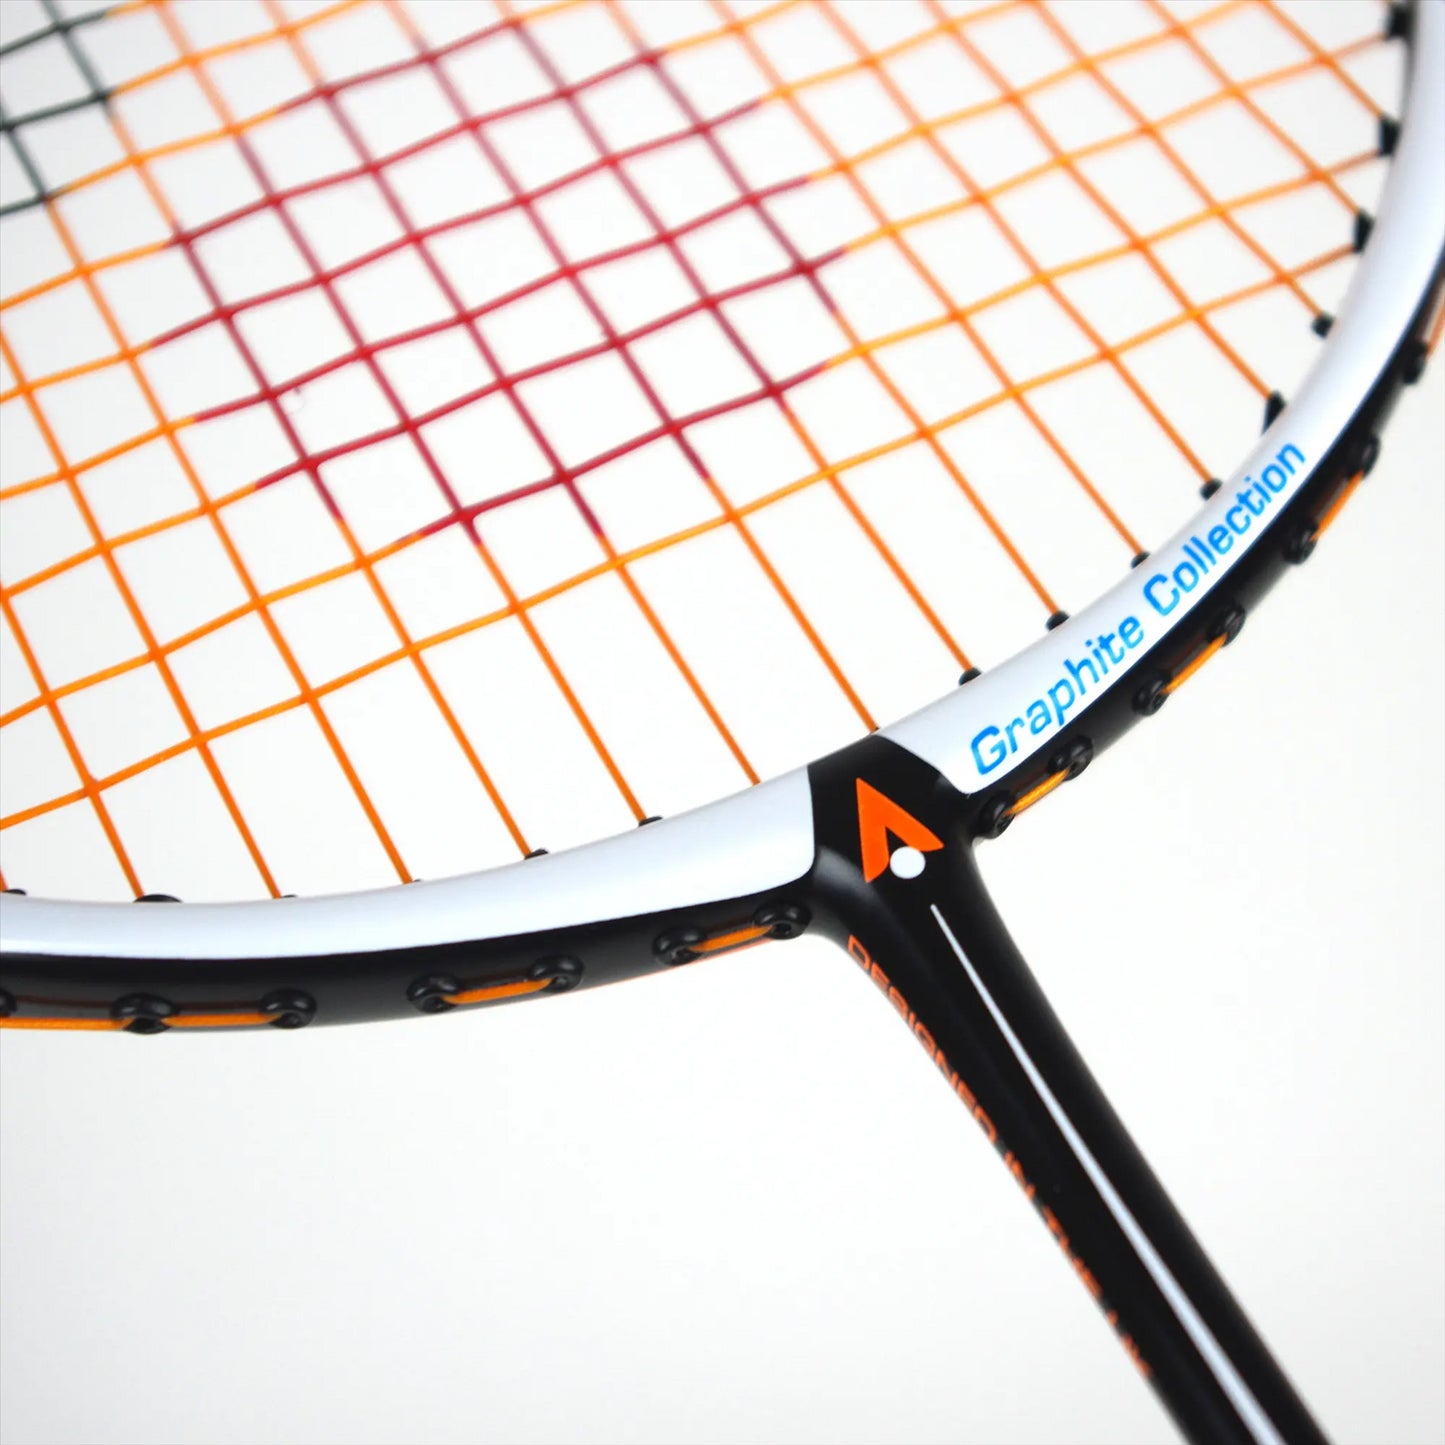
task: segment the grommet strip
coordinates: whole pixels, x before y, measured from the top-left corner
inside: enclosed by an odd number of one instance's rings
[[[1163,684],[1160,690],[1163,697],[1170,696],[1187,682],[1225,646],[1237,637],[1246,618],[1242,608],[1232,607],[1219,619],[1214,637],[1186,664]]]
[[[188,1009],[156,995],[130,994],[109,1005],[87,1004],[78,1007],[106,1008],[107,1016],[90,1018],[47,1014],[28,1014],[21,1011],[21,1001],[6,993],[2,1000],[8,1007],[0,1007],[0,1028],[38,1030],[104,1031],[151,1035],[178,1029],[213,1029],[269,1026],[289,1030],[305,1026],[316,1014],[316,1005],[311,996],[298,990],[279,990],[267,995],[258,1008],[223,1010]]]
[[[1064,783],[1076,777],[1086,768],[1093,757],[1093,745],[1087,738],[1079,738],[1051,756],[1048,764],[1050,771],[1044,778],[1007,807],[1004,814],[1010,820],[1033,806]]]
[[[670,930],[656,938],[653,953],[669,966],[689,963],[701,958],[743,949],[771,939],[789,939],[803,932],[810,920],[807,910],[798,905],[786,903],[765,905],[757,910],[750,921],[723,925],[712,932],[692,925]]]
[[[564,955],[539,959],[522,978],[514,976],[488,980],[463,981],[450,974],[432,974],[414,980],[407,990],[407,998],[419,1012],[430,1014],[446,1012],[458,1007],[491,1003],[549,992],[561,992],[574,986],[582,976],[582,965],[578,960]]]
[[[497,985],[485,985],[458,990],[446,999],[453,1006],[499,1001],[506,999],[525,996],[547,990],[551,984],[550,978],[521,980]]]

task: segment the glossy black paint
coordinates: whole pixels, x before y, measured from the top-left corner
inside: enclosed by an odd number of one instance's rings
[[[446,1005],[438,980],[467,990],[548,976],[552,986],[522,997],[537,998],[665,971],[685,961],[675,956],[682,942],[767,921],[773,937],[794,937],[809,916],[795,887],[672,910],[526,935],[361,954],[203,960],[74,958],[4,953],[3,985],[16,1017],[114,1018],[117,1002],[139,995],[160,1000],[173,1012],[258,1011],[271,996],[302,995],[312,1002],[305,1018],[291,1009],[286,1028],[309,1022],[331,1024],[455,1014],[490,1005]]]

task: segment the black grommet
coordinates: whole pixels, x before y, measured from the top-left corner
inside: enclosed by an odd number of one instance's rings
[[[1427,349],[1423,341],[1417,339],[1407,344],[1402,353],[1401,378],[1406,385],[1413,385],[1419,381],[1424,372],[1427,358]]]
[[[1148,551],[1140,551],[1131,558],[1130,565],[1131,569],[1136,569],[1149,559],[1150,554]]]
[[[1050,755],[1048,766],[1051,773],[1066,771],[1068,781],[1080,775],[1094,758],[1094,748],[1092,742],[1087,738],[1080,737],[1073,740],[1069,744]]]
[[[1132,699],[1132,705],[1135,711],[1143,716],[1151,716],[1159,711],[1169,695],[1165,690],[1169,679],[1157,674],[1136,689]]]
[[[1230,605],[1220,616],[1213,631],[1213,639],[1222,638],[1226,644],[1231,643],[1236,639],[1243,627],[1246,615],[1243,609],[1237,605]]]
[[[1069,614],[1064,611],[1060,610],[1053,613],[1046,621],[1045,625],[1047,631],[1052,631],[1062,625],[1069,620]]]
[[[661,821],[661,815],[650,815],[639,820],[637,827],[646,826]]]
[[[699,956],[694,947],[703,941],[705,934],[697,927],[686,927],[669,931],[659,936],[654,943],[654,954],[669,966],[684,964],[693,961]]]
[[[138,903],[177,903],[181,901],[174,896],[160,893],[149,893],[137,897],[134,901]]]
[[[1372,433],[1361,442],[1354,453],[1353,460],[1348,469],[1350,473],[1368,476],[1373,469],[1379,458],[1381,447],[1380,436]]]
[[[1011,824],[1013,820],[1012,808],[1016,799],[1007,794],[997,794],[986,802],[980,810],[975,823],[975,834],[980,837],[991,839],[999,837]]]
[[[169,1026],[166,1020],[176,1011],[169,1001],[156,996],[141,994],[132,994],[122,997],[113,1004],[110,1011],[112,1019],[127,1021],[124,1030],[138,1034],[154,1034],[167,1031]]]
[[[1295,532],[1288,537],[1284,545],[1283,554],[1288,563],[1299,565],[1306,561],[1312,554],[1317,544],[1316,525],[1312,520],[1301,524]]]
[[[1328,336],[1334,324],[1335,317],[1328,313],[1321,312],[1314,317],[1311,323],[1311,329],[1317,336],[1324,338]]]
[[[1207,501],[1221,490],[1222,482],[1216,478],[1211,478],[1201,485],[1199,491],[1201,498]]]
[[[579,982],[583,972],[582,963],[570,956],[552,956],[537,960],[528,971],[528,977],[535,980],[545,978],[550,981],[549,992],[566,991]]]
[[[801,906],[789,903],[764,905],[753,914],[753,924],[768,927],[771,939],[791,939],[802,933],[810,921],[810,914]]]
[[[1392,156],[1397,146],[1401,128],[1400,122],[1396,119],[1383,113],[1379,118],[1378,137],[1379,153],[1383,156]]]
[[[460,982],[452,975],[428,975],[415,980],[407,987],[407,998],[421,1013],[434,1014],[448,1011],[455,1007],[450,997],[461,991]]]
[[[1367,212],[1360,208],[1355,214],[1353,225],[1352,242],[1355,252],[1362,252],[1370,239],[1375,219]]]
[[[1384,32],[1386,39],[1408,39],[1411,27],[1410,7],[1404,3],[1394,3],[1389,6]]]
[[[17,1005],[14,996],[4,989],[0,989],[0,1017],[10,1017],[16,1010]]]
[[[304,1027],[314,1019],[317,1007],[313,996],[299,990],[291,989],[277,989],[265,995],[260,1003],[260,1011],[271,1016],[268,1026],[288,1030]]]
[[[524,861],[533,859],[547,855],[549,850],[545,848],[536,848],[524,855]]]
[[[1270,394],[1266,401],[1264,411],[1263,429],[1267,430],[1282,412],[1285,407],[1285,399],[1279,392],[1275,391]]]
[[[959,685],[964,685],[974,680],[981,675],[981,669],[974,667],[970,667],[962,673],[959,679]]]

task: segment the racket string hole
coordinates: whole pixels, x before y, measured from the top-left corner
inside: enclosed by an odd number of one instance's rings
[[[178,903],[182,900],[174,896],[162,893],[148,893],[136,897],[134,901],[138,903]]]
[[[1049,762],[1051,772],[1065,774],[1063,781],[1070,781],[1076,778],[1087,768],[1094,758],[1095,750],[1091,740],[1087,738],[1077,738],[1064,748],[1059,750],[1052,755]]]
[[[156,1034],[168,1031],[170,1027],[168,1020],[175,1014],[175,1007],[167,1000],[158,996],[137,993],[124,996],[113,1003],[110,1012],[113,1019],[121,1022],[124,1031],[144,1035]]]
[[[1012,794],[1000,793],[991,798],[981,807],[975,823],[976,836],[988,839],[997,839],[1012,824],[1015,814],[1014,810],[1016,801]]]
[[[1294,565],[1301,565],[1314,553],[1318,540],[1317,522],[1310,520],[1300,524],[1286,540],[1283,552],[1286,561]]]
[[[582,963],[573,956],[551,956],[539,960],[531,966],[528,977],[534,980],[548,980],[548,992],[560,992],[569,990],[579,982],[583,973]]]
[[[14,996],[4,989],[0,989],[0,1017],[9,1017],[14,1014],[17,1008],[17,1002]]]
[[[1246,617],[1244,609],[1238,606],[1231,606],[1225,610],[1218,620],[1214,633],[1214,638],[1219,640],[1223,645],[1227,645],[1235,640],[1242,630]]]
[[[654,952],[667,966],[675,966],[692,962],[701,956],[697,949],[706,936],[700,928],[686,927],[669,931],[659,935],[654,944]]]
[[[1152,716],[1162,708],[1168,697],[1169,678],[1162,674],[1155,674],[1144,682],[1135,690],[1132,700],[1133,710],[1142,716]]]
[[[1402,356],[1401,377],[1405,385],[1415,385],[1423,375],[1428,355],[1428,349],[1424,341],[1417,339],[1407,345],[1403,350]]]
[[[1381,441],[1378,434],[1370,433],[1360,444],[1354,455],[1354,460],[1347,470],[1361,477],[1368,476],[1373,470],[1378,461],[1381,449]]]
[[[1069,620],[1069,614],[1062,610],[1057,610],[1047,618],[1045,623],[1046,631],[1051,631],[1055,630]]]
[[[461,992],[461,984],[455,976],[436,974],[415,979],[407,988],[407,998],[418,1011],[427,1014],[436,1014],[449,1011],[455,1007],[451,997]]]
[[[1285,409],[1286,404],[1285,399],[1279,391],[1272,391],[1266,400],[1264,409],[1262,430],[1267,430]]]
[[[967,684],[982,675],[981,669],[970,666],[959,676],[958,685],[962,686]]]
[[[317,1009],[315,999],[310,995],[297,989],[276,989],[264,996],[260,1003],[259,1012],[270,1016],[268,1026],[286,1030],[292,1030],[304,1027],[314,1019]]]
[[[755,911],[753,925],[767,929],[767,937],[779,940],[792,939],[802,934],[807,927],[811,917],[807,909],[795,904],[785,903],[764,906]]]

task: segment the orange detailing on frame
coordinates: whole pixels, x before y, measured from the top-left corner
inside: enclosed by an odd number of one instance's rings
[[[15,1017],[5,1016],[0,1018],[0,1029],[106,1031],[123,1031],[125,1021],[107,1018],[91,1019],[45,1016],[27,1017]]]
[[[1340,490],[1315,527],[1310,538],[1316,543],[1336,520],[1364,478],[1364,471],[1354,474]]]
[[[691,946],[694,953],[701,955],[713,954],[730,951],[752,946],[770,937],[772,933],[772,924],[753,924],[709,936]]]
[[[1429,332],[1426,348],[1427,355],[1432,355],[1438,347],[1445,332],[1445,297],[1437,305],[1437,310]]]
[[[135,1020],[128,1017],[108,1017],[92,1018],[52,1015],[0,1015],[0,1029],[72,1031],[96,1031],[119,1032],[134,1031],[131,1027]],[[207,1029],[272,1026],[276,1021],[276,1015],[264,1012],[250,1012],[175,1013],[164,1018],[164,1029],[184,1028]]]
[[[903,843],[924,853],[943,848],[943,842],[926,827],[896,803],[859,778],[857,782],[857,794],[861,865],[866,881],[871,882],[887,869],[890,859],[889,834]]]
[[[465,989],[446,995],[447,1001],[455,1005],[473,1004],[498,1001],[541,992],[552,986],[554,979],[549,976],[497,984],[492,984]]]
[[[1187,682],[1229,642],[1228,636],[1221,635],[1211,640],[1184,666],[1165,684],[1162,690],[1166,696],[1171,694]]]
[[[1070,778],[1070,769],[1066,767],[1053,772],[1021,796],[1008,810],[1007,816],[1014,818],[1041,800]]]

